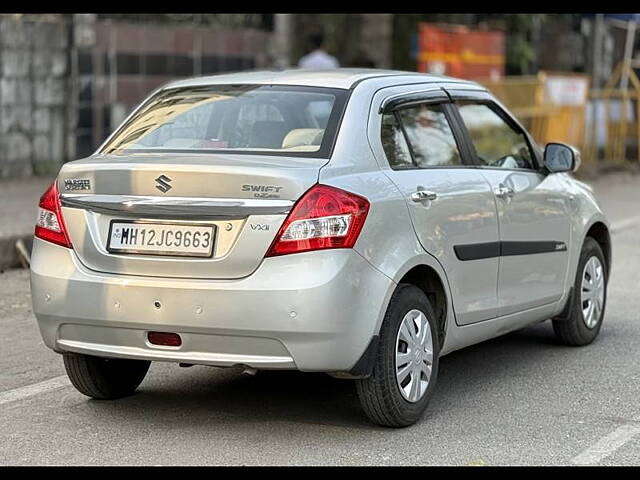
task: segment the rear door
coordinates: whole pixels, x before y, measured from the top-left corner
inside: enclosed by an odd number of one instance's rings
[[[452,291],[452,298],[458,324],[468,324],[493,318],[497,315],[497,297],[498,259],[495,255],[477,259],[477,252],[496,248],[498,244],[498,228],[496,210],[491,189],[479,171],[468,164],[468,156],[460,136],[452,126],[449,98],[441,88],[434,87],[431,91],[394,97],[387,102],[381,118],[381,141],[389,168],[383,169],[401,191],[406,200],[417,235],[425,250],[436,257],[445,268]]]
[[[569,257],[567,249],[570,244],[569,200],[562,175],[548,175],[540,168],[539,159],[532,140],[518,123],[486,93],[449,90],[455,101],[456,112],[473,149],[473,155],[480,172],[492,189],[499,217],[501,249],[498,283],[499,315],[507,315],[554,302],[560,299],[563,292]]]

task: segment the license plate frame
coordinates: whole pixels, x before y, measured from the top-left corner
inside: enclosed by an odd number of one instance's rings
[[[129,220],[111,219],[109,226],[106,248],[109,253],[129,255],[149,255],[163,257],[173,257],[212,258],[217,238],[217,230],[216,225],[210,224],[186,223],[178,223],[174,221],[134,220]],[[163,253],[167,250],[157,250],[112,247],[112,239],[113,229],[115,224],[157,225],[158,226],[183,227],[196,227],[210,229],[212,238],[210,243],[208,252],[186,252],[172,251],[169,253]]]

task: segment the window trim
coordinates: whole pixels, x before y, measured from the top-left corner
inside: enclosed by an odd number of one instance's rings
[[[470,152],[471,158],[476,168],[491,170],[516,171],[523,172],[533,172],[540,173],[541,167],[536,151],[533,147],[531,139],[527,131],[500,106],[497,102],[490,98],[483,98],[462,95],[454,97],[452,104],[452,108],[464,136]],[[471,136],[459,111],[459,102],[485,105],[498,116],[511,128],[517,133],[519,132],[524,138],[528,147],[533,165],[529,168],[513,168],[499,167],[481,164]]]
[[[410,170],[419,169],[415,159],[415,153],[412,146],[405,128],[398,111],[400,109],[395,109],[387,113],[383,113],[383,115],[388,114],[392,114],[396,122],[399,126],[404,140],[410,155],[412,167],[410,168],[404,167],[396,168],[401,170]],[[385,152],[385,156],[391,168],[395,170],[396,167],[392,166]],[[381,127],[382,129],[382,122]]]
[[[395,107],[379,114],[382,116],[387,115],[393,115],[401,130],[406,144],[411,155],[412,167],[402,167],[394,166],[387,155],[383,146],[382,150],[390,168],[395,171],[417,170],[440,169],[449,169],[468,168],[476,166],[471,161],[464,137],[460,136],[461,133],[456,124],[456,120],[451,113],[451,100],[440,97],[435,98],[426,98],[419,102],[413,98],[407,102],[398,103]],[[441,107],[452,133],[458,152],[460,156],[461,164],[457,165],[432,165],[421,167],[417,165],[414,150],[398,111],[405,109],[415,108],[422,105],[433,105]],[[380,141],[382,130],[382,120],[381,124]]]
[[[450,101],[450,98],[446,91],[439,86],[432,86],[432,87],[415,91],[401,93],[387,97],[381,103],[379,113],[384,114],[389,114],[399,109],[408,108],[425,103],[437,103]]]

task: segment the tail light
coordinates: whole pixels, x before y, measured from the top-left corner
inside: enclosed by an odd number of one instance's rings
[[[356,241],[363,227],[370,205],[367,199],[358,195],[330,186],[318,184],[307,191],[297,202],[281,227],[266,256],[275,256],[314,250],[340,248],[352,248]]]
[[[68,248],[72,248],[62,215],[58,189],[56,179],[40,198],[38,214],[35,230],[35,237],[63,246]]]

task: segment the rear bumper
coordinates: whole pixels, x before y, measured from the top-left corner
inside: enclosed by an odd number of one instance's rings
[[[32,301],[42,336],[46,345],[58,352],[76,352],[102,356],[225,366],[241,364],[257,368],[294,369],[305,371],[345,371],[351,369],[365,350],[384,311],[394,284],[353,250],[343,249],[303,253],[265,259],[251,276],[236,280],[192,280],[107,274],[88,270],[71,250],[35,238],[31,266]],[[147,331],[178,332],[182,338],[181,347],[162,347],[151,345],[147,340]]]

